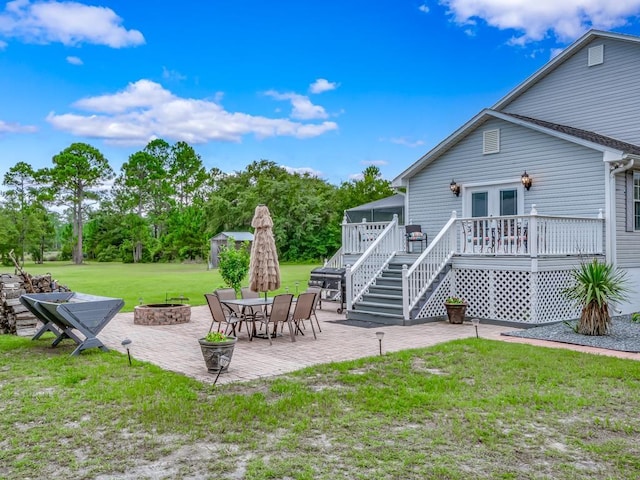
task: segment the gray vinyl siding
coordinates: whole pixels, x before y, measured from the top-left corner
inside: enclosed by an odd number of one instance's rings
[[[463,194],[456,198],[450,191],[449,185],[453,177],[458,184],[466,184],[518,179],[525,170],[532,176],[533,184],[530,191],[524,191],[524,214],[528,214],[534,203],[540,215],[567,215],[596,217],[600,208],[604,210],[605,202],[604,182],[605,170],[602,153],[498,119],[492,119],[479,126],[454,147],[409,179],[407,219],[422,225],[431,241],[450,217],[453,209],[461,216]],[[482,155],[482,134],[485,129],[500,128],[500,153]]]
[[[514,113],[592,131],[632,143],[640,144],[640,122],[638,114],[640,110],[640,44],[611,39],[595,39],[514,100],[501,109],[506,112]],[[604,64],[587,67],[588,47],[604,44]]]
[[[626,184],[625,175],[618,175],[616,178],[616,195],[615,199],[616,217],[616,254],[618,266],[626,268],[640,267],[640,231],[630,232],[626,232]],[[634,193],[630,192],[631,196]]]

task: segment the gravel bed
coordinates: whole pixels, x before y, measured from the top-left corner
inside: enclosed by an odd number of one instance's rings
[[[561,323],[502,333],[503,335],[544,340],[580,345],[613,350],[636,353],[640,352],[640,323],[632,322],[629,314],[625,316],[612,317],[612,322],[610,333],[604,336],[589,336],[576,333],[571,329],[578,321],[567,322],[570,324]]]

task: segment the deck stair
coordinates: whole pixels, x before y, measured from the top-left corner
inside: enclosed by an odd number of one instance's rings
[[[410,325],[418,322],[410,319],[406,320],[403,315],[402,296],[402,269],[403,265],[411,266],[419,255],[403,254],[395,257],[374,284],[369,288],[369,292],[364,295],[361,300],[353,305],[353,310],[347,312],[347,318],[351,320],[357,320],[390,325]],[[421,307],[437,287],[443,276],[442,274],[426,293],[420,305]]]

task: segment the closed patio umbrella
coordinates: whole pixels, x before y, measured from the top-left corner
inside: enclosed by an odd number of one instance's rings
[[[254,238],[251,250],[249,275],[250,289],[255,292],[264,292],[266,297],[266,292],[276,290],[280,287],[280,274],[277,251],[273,234],[273,222],[267,206],[263,205],[258,205],[255,210],[254,216],[251,224],[254,229]]]

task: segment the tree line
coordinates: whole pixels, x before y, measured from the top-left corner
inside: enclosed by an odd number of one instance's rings
[[[172,144],[158,138],[130,156],[117,174],[99,149],[84,143],[74,143],[53,157],[51,167],[35,170],[27,162],[18,162],[5,173],[0,208],[0,260],[7,265],[9,252],[13,250],[23,263],[26,253],[37,261],[43,261],[45,252],[58,250],[60,259],[81,263],[85,260],[136,262],[205,261],[209,256],[209,239],[222,231],[249,231],[255,207],[259,204],[268,205],[274,221],[274,234],[281,259],[287,261],[319,260],[331,256],[340,246],[343,210],[394,194],[389,181],[382,179],[379,169],[373,165],[365,168],[361,179],[344,182],[337,186],[310,174],[291,172],[269,160],[254,161],[243,170],[226,173],[217,168],[206,169],[199,154],[186,142]]]

